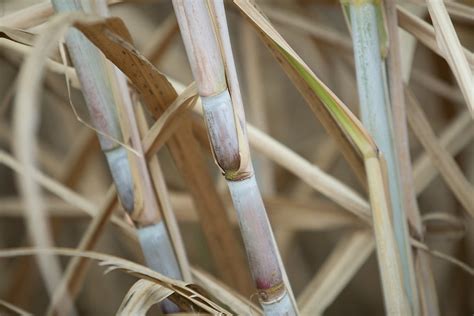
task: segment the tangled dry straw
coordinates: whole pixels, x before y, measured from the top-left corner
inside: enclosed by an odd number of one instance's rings
[[[473,313],[474,155],[473,147],[474,69],[474,9],[467,2],[417,1],[397,4],[392,1],[285,1],[215,0],[127,1],[57,0],[39,3],[6,1],[0,19],[0,47],[2,68],[0,116],[0,221],[0,314],[96,315],[195,314],[236,315],[319,315],[324,314],[455,315]]]

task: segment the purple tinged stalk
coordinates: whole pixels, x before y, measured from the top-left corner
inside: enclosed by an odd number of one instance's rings
[[[248,142],[246,136],[245,121],[231,49],[225,19],[222,1],[188,0],[173,0],[173,4],[192,71],[201,97],[205,121],[215,160],[226,179],[237,214],[251,271],[262,307],[266,315],[297,315],[296,307],[290,298],[289,289],[285,283],[283,269],[271,228],[254,174],[248,150]]]

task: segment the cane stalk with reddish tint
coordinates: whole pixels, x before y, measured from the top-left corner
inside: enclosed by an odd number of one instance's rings
[[[245,124],[245,118],[228,33],[224,9],[222,1],[197,1],[175,0],[173,4],[193,75],[196,81],[201,98],[208,135],[215,160],[227,182],[238,218],[252,274],[262,307],[267,315],[293,315],[297,313],[289,286],[285,279],[285,274],[255,177],[250,157]]]
[[[81,33],[75,29],[71,29],[66,38],[66,43],[78,75],[93,125],[97,129],[101,148],[105,155],[116,187],[118,196],[124,208],[139,227],[138,232],[139,240],[146,262],[149,267],[170,277],[178,279],[183,278],[166,226],[162,221],[159,204],[153,188],[134,115],[125,77],[115,66],[109,65],[95,46]],[[80,5],[72,0],[53,0],[53,5],[56,11],[61,12],[77,11],[86,9],[100,15],[108,15],[106,2],[102,1]],[[123,135],[119,119],[119,112],[126,121],[132,146],[137,153],[133,158],[137,175],[134,178],[128,151],[120,142],[127,142]],[[166,312],[174,312],[179,311],[176,305],[168,301],[164,301],[161,308]],[[133,191],[138,187],[142,189]]]

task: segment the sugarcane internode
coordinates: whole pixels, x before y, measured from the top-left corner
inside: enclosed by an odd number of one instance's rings
[[[245,179],[249,177],[253,174],[250,168],[241,168],[241,153],[239,146],[238,138],[231,98],[228,90],[226,88],[224,91],[212,96],[201,96],[203,107],[205,120],[212,149],[215,160],[225,178],[230,181],[237,181]]]
[[[201,96],[208,133],[216,162],[223,172],[224,174],[228,172],[236,172],[239,168],[240,163],[239,146],[234,121],[231,99],[228,91],[226,88],[224,91],[212,96]]]

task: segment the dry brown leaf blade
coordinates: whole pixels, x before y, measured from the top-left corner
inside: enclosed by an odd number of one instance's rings
[[[34,44],[35,36],[33,33],[19,29],[7,27],[5,26],[0,26],[0,37],[6,38],[19,43],[31,46]]]
[[[245,7],[245,16],[252,20],[253,24],[257,25],[264,41],[277,60],[285,70],[292,81],[294,81],[296,86],[322,124],[328,132],[334,138],[346,159],[362,183],[366,183],[364,171],[360,154],[354,147],[353,143],[349,140],[347,135],[343,132],[337,122],[333,119],[331,114],[322,103],[318,97],[304,81],[298,73],[293,68],[283,61],[278,52],[272,47],[272,43],[276,43],[286,51],[292,53],[291,57],[295,58],[299,62],[303,65],[306,65],[286,42],[279,33],[277,33],[266,19],[258,19],[257,15],[264,16],[264,14],[256,7],[244,1],[234,1],[242,11]]]
[[[202,286],[211,294],[222,302],[228,306],[238,315],[263,315],[262,310],[253,303],[249,301],[243,297],[239,294],[235,292],[235,290],[230,288],[216,279],[211,275],[204,271],[196,268],[192,269],[193,278],[197,284]]]
[[[194,106],[197,100],[197,93],[194,82],[184,90],[163,113],[157,121],[151,127],[143,140],[143,144],[144,150],[149,157],[158,151],[173,134],[180,125],[186,112],[187,111]]]
[[[138,280],[129,290],[123,300],[116,315],[131,315],[144,316],[152,306],[159,303],[172,294],[172,290],[147,280]]]
[[[0,315],[10,315],[16,315],[27,316],[34,315],[24,310],[19,307],[0,299]]]
[[[151,112],[162,114],[162,108],[165,108],[175,100],[177,95],[169,82],[142,54],[133,47],[131,37],[124,23],[118,18],[109,18],[104,23],[86,24],[76,24],[77,28],[93,43],[103,52],[106,57],[127,75],[136,88],[140,93]]]
[[[198,292],[190,288],[185,282],[169,278],[144,266],[128,260],[107,254],[91,251],[80,251],[76,249],[66,248],[11,248],[0,250],[0,258],[7,258],[25,256],[30,256],[39,254],[64,256],[71,257],[81,257],[97,261],[100,266],[106,267],[105,274],[116,270],[125,272],[138,278],[150,281],[160,285],[168,289],[204,310],[213,314],[230,315],[232,314]]]

